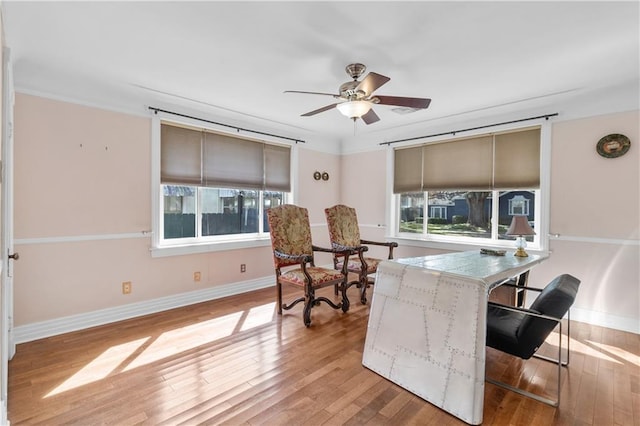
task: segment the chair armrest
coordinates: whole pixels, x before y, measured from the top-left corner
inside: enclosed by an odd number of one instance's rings
[[[561,317],[560,319],[555,317],[543,314],[537,311],[525,308],[522,308],[505,305],[499,303],[493,302],[488,302],[488,305],[496,308],[514,312],[517,312],[536,317],[551,320],[557,322],[561,322]]]
[[[361,247],[353,248],[346,247],[342,250],[335,248],[326,248],[318,246],[312,245],[312,249],[315,251],[330,253],[332,253],[335,255],[344,257],[344,263],[343,261],[342,271],[341,271],[345,278],[346,281],[348,274],[348,260],[350,255],[360,254],[361,257],[362,250]]]
[[[350,255],[361,253],[368,251],[368,247],[364,246],[347,246],[335,243],[332,243],[332,247],[333,249],[338,251],[338,253],[348,251]]]
[[[360,250],[365,251],[360,248],[363,246],[354,248],[343,246],[340,248],[328,248],[312,245],[313,251],[332,253],[342,255],[350,255],[357,254]]]
[[[381,242],[366,240],[360,240],[361,244],[372,245],[384,246],[389,247],[398,247],[398,246],[397,242]]]
[[[304,263],[311,262],[312,258],[311,256],[307,255],[290,255],[274,250],[274,254],[277,258],[287,260],[299,262]]]
[[[521,286],[514,284],[504,283],[494,288],[501,287],[511,287],[515,288],[530,291],[541,292],[545,289],[527,286]]]
[[[361,239],[360,241],[362,245],[363,244],[382,246],[388,247],[389,249],[388,259],[393,259],[393,249],[398,246],[397,242],[380,242],[367,240],[363,240]]]

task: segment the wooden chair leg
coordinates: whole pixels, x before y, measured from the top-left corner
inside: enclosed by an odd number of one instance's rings
[[[309,327],[311,323],[311,309],[315,303],[315,297],[313,287],[312,289],[308,283],[305,289],[305,295],[303,313],[303,320],[305,327]]]
[[[347,290],[349,286],[347,280],[345,279],[343,283],[340,287],[341,287],[342,298],[342,302],[341,307],[342,305],[342,311],[345,313],[349,310],[350,306],[350,302],[347,295]]]
[[[360,279],[360,286],[359,284],[360,290],[360,300],[361,304],[365,305],[367,301],[366,296],[366,291],[367,287],[366,282],[366,276],[363,280],[363,278]]]
[[[277,298],[277,310],[278,314],[282,315],[282,286],[281,284],[278,280],[276,284]]]

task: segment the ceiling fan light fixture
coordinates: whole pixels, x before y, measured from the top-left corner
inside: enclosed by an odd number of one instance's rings
[[[353,119],[360,118],[368,112],[372,108],[372,103],[368,101],[358,100],[353,101],[349,101],[340,103],[336,105],[337,109],[345,116]]]

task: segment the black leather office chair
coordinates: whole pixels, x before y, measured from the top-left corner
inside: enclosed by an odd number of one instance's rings
[[[570,318],[569,310],[575,299],[581,281],[567,273],[557,277],[543,289],[524,287],[528,291],[536,291],[540,293],[531,306],[527,309],[503,305],[497,303],[489,302],[487,316],[487,346],[527,360],[533,356],[557,364],[557,400],[554,401],[498,381],[487,378],[486,380],[491,383],[556,407],[560,404],[560,386],[561,366],[567,366],[569,362]],[[542,356],[535,353],[558,324],[560,333],[557,359]],[[566,361],[562,362],[562,317],[568,314],[567,331],[567,342]]]

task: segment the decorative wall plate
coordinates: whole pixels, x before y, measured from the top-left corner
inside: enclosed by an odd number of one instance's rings
[[[616,158],[625,154],[630,149],[630,142],[629,138],[621,134],[609,134],[598,141],[596,148],[598,154],[606,158]]]

